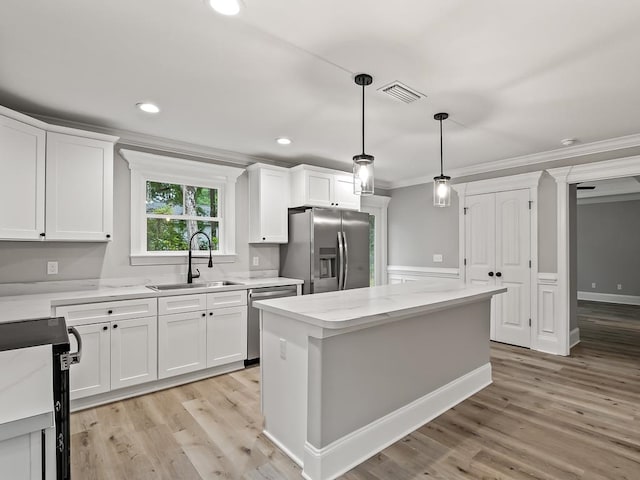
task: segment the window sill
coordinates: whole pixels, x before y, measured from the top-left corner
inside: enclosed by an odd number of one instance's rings
[[[149,265],[183,265],[187,263],[189,254],[180,252],[181,253],[147,254],[134,254],[130,255],[130,265],[134,266]],[[213,254],[213,264],[232,263],[236,263],[237,254]],[[209,258],[208,253],[193,253],[192,263],[198,265],[203,264],[207,264]]]

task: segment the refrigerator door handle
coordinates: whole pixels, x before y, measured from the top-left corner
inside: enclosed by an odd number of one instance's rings
[[[344,269],[343,290],[346,290],[346,286],[348,277],[349,268],[348,249],[348,245],[346,232],[342,233],[344,248]]]
[[[338,250],[339,269],[338,272],[338,290],[342,290],[343,288],[344,273],[345,263],[345,258],[343,245],[342,238],[343,233],[339,231],[337,234]]]

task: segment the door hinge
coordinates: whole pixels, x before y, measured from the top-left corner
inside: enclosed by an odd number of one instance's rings
[[[528,203],[529,210],[533,209],[532,208],[532,203],[534,202],[530,200]]]
[[[532,262],[533,261],[529,260],[529,268],[532,268]]]
[[[467,214],[468,207],[464,207],[463,210],[464,211],[464,215],[468,215]]]
[[[529,318],[529,327],[531,327],[531,322],[532,324],[531,319],[531,318]]]
[[[468,259],[464,258],[463,263],[466,267],[467,264],[467,260]]]

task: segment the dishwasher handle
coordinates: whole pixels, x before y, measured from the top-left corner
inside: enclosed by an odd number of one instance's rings
[[[249,298],[252,300],[264,299],[278,297],[297,296],[297,288],[292,289],[285,289],[274,291],[265,292],[253,291],[249,291]]]

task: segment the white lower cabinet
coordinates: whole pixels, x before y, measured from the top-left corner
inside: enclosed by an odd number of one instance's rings
[[[207,328],[206,313],[202,311],[166,315],[159,315],[158,320],[158,341],[159,347],[158,356],[159,378],[165,378],[206,368]]]
[[[121,388],[155,380],[157,379],[157,317],[152,317],[111,322],[111,359],[110,364],[111,376],[110,389]]]
[[[110,359],[111,355],[110,332],[110,322],[85,325],[79,325],[75,327],[81,335],[82,341],[82,355],[80,363],[72,365],[70,369],[70,398],[73,400],[110,391]],[[74,336],[70,335],[71,351],[77,351],[78,347]]]
[[[217,366],[238,361],[246,360],[247,354],[247,306],[236,307],[224,308],[209,311],[207,317],[207,367]]]

